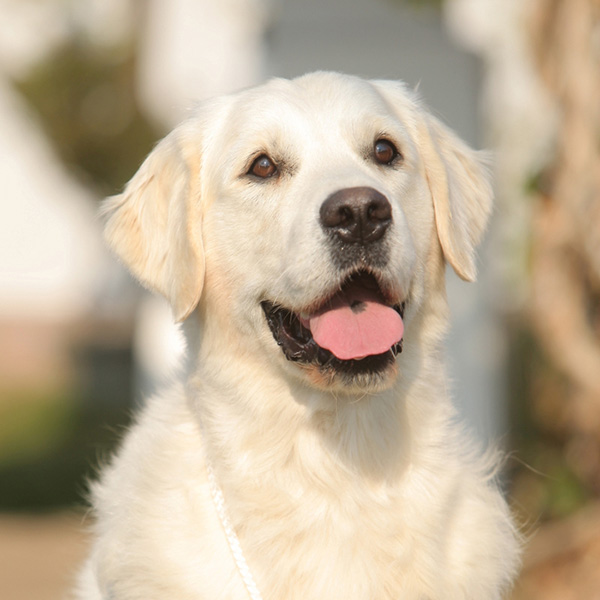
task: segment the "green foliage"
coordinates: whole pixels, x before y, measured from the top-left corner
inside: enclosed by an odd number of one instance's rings
[[[56,397],[52,396],[44,396],[21,391],[8,398],[3,397],[0,407],[0,469],[4,466],[14,462],[25,461],[54,451],[66,434],[72,420],[73,412],[72,403],[67,394]]]
[[[85,501],[86,480],[94,476],[97,467],[108,459],[130,419],[132,408],[131,394],[133,373],[131,348],[113,344],[87,343],[73,348],[77,378],[63,388],[49,392],[44,389],[21,390],[16,392],[3,391],[0,406],[0,510],[26,510],[59,508],[80,505]]]
[[[49,402],[45,399],[28,399],[27,418],[18,415],[20,411],[13,409],[9,422],[20,424],[6,443],[0,464],[0,510],[16,510],[49,509],[80,505],[85,501],[86,480],[92,477],[100,461],[106,459],[118,440],[117,429],[122,429],[129,420],[129,412],[122,408],[93,405],[80,401],[61,400]],[[18,435],[22,443],[13,444]],[[2,436],[8,428],[3,428]],[[6,451],[10,442],[10,451]]]
[[[513,323],[510,329],[512,336],[510,343],[509,363],[507,367],[512,429],[511,447],[515,448],[514,460],[510,461],[513,498],[516,510],[522,514],[525,520],[538,522],[566,516],[581,508],[594,494],[576,473],[564,450],[569,433],[560,425],[564,417],[561,411],[566,395],[565,388],[568,384],[552,367],[535,337],[526,327]],[[545,407],[545,413],[539,407]]]
[[[26,510],[81,505],[85,498],[85,480],[92,476],[100,460],[104,460],[111,452],[119,438],[118,431],[128,423],[130,410],[122,405],[93,404],[67,390],[63,396],[49,398],[34,394],[26,399],[22,394],[3,404],[0,431],[0,510]]]
[[[64,162],[78,174],[99,189],[102,194],[113,193],[120,190],[151,148],[158,135],[140,113],[136,104],[134,84],[135,55],[130,49],[102,50],[77,40],[71,40],[34,69],[25,80],[17,82],[17,87],[37,112],[44,128]]]

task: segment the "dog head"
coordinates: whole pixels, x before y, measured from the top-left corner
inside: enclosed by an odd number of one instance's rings
[[[397,376],[401,350],[410,352],[411,322],[426,309],[428,295],[442,291],[444,258],[464,280],[475,279],[474,251],[485,227],[491,205],[491,190],[481,158],[431,115],[401,83],[364,80],[332,73],[315,73],[293,80],[274,80],[262,86],[204,103],[193,116],[160,142],[122,193],[107,202],[107,242],[144,285],[163,294],[171,302],[176,320],[186,320],[200,304],[202,318],[233,348],[243,348],[322,388],[373,389],[388,386]]]

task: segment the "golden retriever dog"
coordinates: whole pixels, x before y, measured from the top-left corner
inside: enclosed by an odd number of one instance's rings
[[[491,209],[492,191],[483,158],[427,112],[415,94],[399,82],[367,80],[321,71],[292,80],[275,79],[261,86],[206,102],[156,146],[122,194],[107,200],[107,243],[143,285],[167,297],[187,339],[187,359],[178,382],[145,405],[115,459],[91,490],[96,519],[94,548],[80,578],[76,598],[88,600],[499,600],[509,588],[519,561],[519,542],[507,506],[496,486],[494,460],[479,454],[456,420],[449,395],[442,343],[448,320],[445,280],[446,262],[466,281],[476,276],[475,252]]]

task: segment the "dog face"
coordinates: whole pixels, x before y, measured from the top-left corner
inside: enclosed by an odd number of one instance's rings
[[[202,318],[234,348],[242,348],[280,365],[290,377],[302,377],[318,387],[332,389],[380,389],[391,384],[397,376],[403,342],[429,293],[439,293],[442,255],[464,279],[474,279],[474,249],[482,233],[490,207],[491,195],[486,173],[476,155],[423,109],[400,83],[364,80],[330,73],[316,73],[294,80],[273,80],[265,85],[207,103],[159,144],[121,195],[109,200],[106,234],[110,245],[145,285],[164,294],[171,301],[177,320],[187,319],[200,302]]]

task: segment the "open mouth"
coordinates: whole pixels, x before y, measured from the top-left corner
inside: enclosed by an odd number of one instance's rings
[[[393,304],[388,302],[375,276],[362,270],[348,277],[337,292],[328,297],[315,308],[297,313],[265,300],[261,305],[274,338],[288,360],[348,374],[356,374],[381,372],[394,363],[396,357],[402,350],[404,326],[403,322],[405,303]]]

